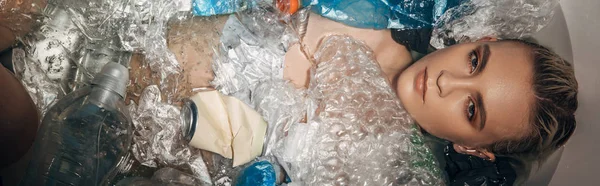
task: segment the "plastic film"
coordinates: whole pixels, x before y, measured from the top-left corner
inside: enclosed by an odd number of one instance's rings
[[[305,95],[305,90],[298,89],[294,88],[292,84],[286,81],[280,79],[278,80],[267,81],[259,84],[252,94],[253,107],[260,113],[268,124],[263,151],[263,155],[273,155],[272,151],[281,143],[286,134],[290,129],[291,125],[301,122],[306,114]]]
[[[213,64],[213,69],[216,76],[211,84],[223,94],[233,96],[251,105],[250,98],[250,92],[256,88],[259,82],[274,79],[281,79],[283,76],[283,62],[285,53],[289,45],[298,39],[287,26],[280,22],[276,13],[263,8],[255,8],[251,10],[240,12],[237,16],[231,15],[225,25],[221,39],[221,46],[220,51]]]
[[[328,18],[354,27],[376,29],[408,29],[431,28],[435,22],[444,12],[448,8],[456,5],[460,0],[404,0],[400,1],[384,0],[323,0],[313,1],[307,0],[302,2],[305,7],[311,5],[314,12]]]
[[[29,61],[25,56],[26,52],[21,49],[13,49],[13,59],[15,66],[15,73],[18,79],[20,79],[22,83],[26,89],[40,112],[41,115],[44,115],[49,108],[55,103],[62,97],[66,94],[61,88],[59,84],[54,83],[41,68],[37,61]]]
[[[473,41],[488,36],[493,36],[504,39],[519,39],[531,36],[547,25],[552,18],[558,0],[498,0],[494,1],[482,0],[471,0],[465,2],[461,5],[448,10],[438,21],[434,27],[431,41],[431,45],[439,49],[457,43]]]
[[[142,165],[151,167],[187,165],[196,177],[207,183],[211,183],[206,166],[198,150],[189,147],[183,138],[181,132],[181,121],[179,108],[161,101],[161,93],[158,86],[153,85],[145,88],[140,98],[139,105],[131,104],[129,107],[135,131],[134,134],[134,143],[132,147],[132,151],[134,156]]]
[[[166,78],[179,75],[181,70],[177,61],[172,53],[167,48],[166,39],[167,21],[174,19],[183,19],[190,15],[191,5],[191,0],[162,1],[158,0],[134,0],[130,1],[112,0],[89,0],[85,1],[73,0],[49,0],[47,5],[38,21],[40,27],[30,34],[22,38],[24,57],[14,61],[15,64],[24,63],[24,66],[38,65],[44,75],[38,74],[34,76],[46,76],[43,81],[38,81],[36,86],[45,86],[51,84],[58,84],[60,89],[43,89],[32,93],[38,96],[32,96],[39,108],[46,108],[53,102],[46,100],[42,101],[37,98],[46,95],[57,95],[54,99],[59,99],[63,95],[88,83],[104,64],[110,61],[119,63],[128,67],[132,52],[145,54],[145,66],[149,66],[155,74],[158,74],[163,90],[170,96],[175,94],[178,81]],[[29,80],[22,78],[23,83],[27,84]],[[187,14],[181,12],[187,10]],[[38,18],[24,16],[28,18]]]

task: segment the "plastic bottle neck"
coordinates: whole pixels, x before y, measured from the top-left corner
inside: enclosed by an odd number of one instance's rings
[[[123,97],[114,91],[109,90],[101,86],[96,85],[92,85],[92,89],[89,98],[88,98],[90,102],[102,108],[104,108],[110,110],[116,110],[117,108],[118,102],[122,102],[123,101]]]

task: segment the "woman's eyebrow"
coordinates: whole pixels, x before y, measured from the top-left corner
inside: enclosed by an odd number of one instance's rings
[[[483,71],[485,68],[488,62],[490,55],[490,48],[488,44],[483,44],[478,47],[478,51],[479,50],[483,49],[481,58],[482,58],[480,63],[479,64],[479,72]]]
[[[484,102],[482,97],[480,93],[476,94],[477,100],[477,107],[479,108],[479,112],[480,122],[479,129],[480,131],[484,129],[486,122],[486,114],[487,116],[486,110],[484,106]],[[488,62],[491,53],[490,52],[490,48],[488,44],[484,44],[480,46],[480,50],[483,49],[481,63],[480,61],[479,68],[479,73],[483,72]]]
[[[480,117],[479,131],[483,130],[485,126],[486,122],[486,115],[487,117],[486,109],[485,109],[483,100],[481,94],[477,93],[479,94],[476,94],[477,100],[477,106],[479,109],[479,119]]]

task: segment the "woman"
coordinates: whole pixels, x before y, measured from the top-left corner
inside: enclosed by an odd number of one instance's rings
[[[353,28],[313,14],[309,18],[307,30],[304,41],[308,47],[309,53],[313,52],[321,39],[333,34],[345,34],[362,41],[371,48],[380,66],[405,108],[416,121],[423,131],[454,143],[454,149],[458,152],[492,160],[498,155],[520,155],[532,158],[545,157],[565,143],[573,133],[576,125],[574,113],[577,108],[577,84],[572,66],[559,56],[543,46],[520,40],[499,40],[495,38],[483,38],[476,42],[459,44],[434,52],[413,63],[411,56],[406,47],[392,40],[390,30],[376,30]],[[298,86],[307,86],[308,68],[311,64],[298,45],[294,45],[286,55],[284,77]]]

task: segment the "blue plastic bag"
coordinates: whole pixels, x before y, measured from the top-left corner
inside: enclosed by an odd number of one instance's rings
[[[257,6],[257,0],[192,0],[192,11],[194,15],[199,16],[211,16],[216,15],[229,14],[244,10],[250,7]]]
[[[260,161],[254,163],[250,166],[246,167],[238,177],[236,181],[236,186],[276,186],[276,181],[277,175],[273,165],[267,161]]]
[[[459,4],[465,0],[311,0],[304,0],[302,4],[304,7],[312,5],[312,11],[323,16],[350,26],[361,28],[384,29],[388,28],[401,29],[430,28],[435,22],[446,10]]]

